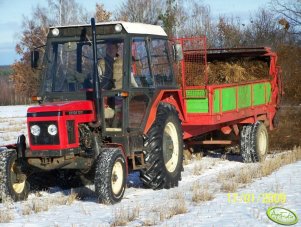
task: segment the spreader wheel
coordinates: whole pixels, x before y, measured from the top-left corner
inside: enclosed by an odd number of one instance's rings
[[[126,162],[124,156],[122,152],[119,148],[104,148],[99,156],[96,161],[95,182],[95,191],[97,196],[100,203],[109,204],[114,204],[118,202],[122,199],[125,190],[126,184]]]
[[[15,201],[18,201],[27,199],[29,191],[30,186],[26,179],[26,174],[22,173],[18,165],[17,164],[17,155],[15,150],[9,150],[8,149],[0,151],[0,200],[6,198],[6,197],[10,198]]]
[[[253,124],[251,136],[251,141],[250,139],[251,144],[250,145],[252,157],[253,162],[260,162],[264,161],[268,152],[269,148],[269,139],[267,130],[265,126],[261,121],[258,121],[254,124]]]
[[[243,162],[245,163],[249,163],[253,162],[251,151],[251,145],[250,145],[252,129],[252,125],[244,125],[241,130],[240,133],[240,151],[242,158]]]

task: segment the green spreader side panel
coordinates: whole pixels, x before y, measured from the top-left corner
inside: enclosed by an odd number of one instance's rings
[[[259,105],[265,104],[271,101],[271,84],[269,83],[263,83],[259,84],[254,84],[253,87],[253,104],[254,106]]]
[[[186,98],[187,112],[190,113],[208,113],[209,111],[209,105],[208,101],[207,92],[205,89],[199,89],[197,90],[186,90]]]
[[[186,100],[187,108],[187,112],[190,113],[208,113],[209,111],[209,109],[208,98],[204,99],[188,99]]]
[[[220,89],[216,89],[215,91],[214,89],[213,102],[213,112],[216,113],[220,112]]]
[[[271,83],[266,83],[266,89],[267,93],[266,94],[267,98],[266,99],[268,103],[271,102]]]
[[[235,87],[231,87],[229,88],[223,88],[222,91],[222,111],[226,111],[235,110],[236,108],[236,89]]]
[[[258,105],[265,104],[265,98],[266,100],[265,93],[265,84],[263,83],[259,84],[254,84],[253,87],[253,104],[254,106]]]
[[[205,90],[186,90],[186,98],[207,98],[207,91]]]
[[[251,85],[246,85],[242,86],[239,86],[238,89],[238,108],[243,108],[250,107],[251,105]]]

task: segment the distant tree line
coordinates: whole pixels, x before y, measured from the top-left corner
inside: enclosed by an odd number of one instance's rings
[[[13,74],[13,71],[10,66],[0,66],[0,76],[7,76]]]
[[[16,93],[29,97],[37,94],[40,81],[40,71],[32,71],[30,64],[30,50],[39,46],[45,45],[49,26],[88,23],[91,16],[95,17],[97,22],[115,20],[121,20],[133,22],[138,22],[154,24],[159,24],[163,26],[169,37],[186,37],[202,35],[207,35],[207,47],[218,47],[269,46],[278,52],[280,65],[281,63],[287,102],[296,103],[301,103],[301,96],[297,85],[301,83],[301,0],[275,0],[271,1],[267,8],[262,8],[249,17],[248,23],[241,21],[241,18],[225,16],[221,16],[217,19],[213,17],[209,6],[204,4],[200,1],[194,0],[124,0],[114,12],[108,11],[101,2],[95,5],[95,11],[92,15],[82,6],[75,0],[48,0],[48,7],[42,7],[38,5],[34,8],[32,15],[23,18],[23,29],[21,33],[20,39],[16,47],[16,52],[21,56],[20,60],[13,64],[12,68],[14,72],[12,79]]]

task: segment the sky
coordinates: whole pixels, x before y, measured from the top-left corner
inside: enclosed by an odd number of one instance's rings
[[[19,39],[22,29],[22,21],[24,16],[32,17],[31,16],[33,8],[39,4],[42,6],[47,6],[47,0],[0,0],[0,65],[8,65],[13,63],[20,58],[15,51],[15,46]],[[235,17],[239,17],[243,20],[248,18],[251,13],[256,11],[259,7],[264,7],[271,0],[202,0],[205,4],[209,5],[213,16],[217,17],[220,15],[232,15]],[[124,0],[77,0],[77,2],[83,6],[93,15],[96,3],[104,3],[105,8],[113,12],[115,8],[116,10]]]

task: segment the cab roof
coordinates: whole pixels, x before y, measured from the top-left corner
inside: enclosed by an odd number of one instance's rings
[[[112,25],[121,24],[127,33],[132,34],[141,34],[152,35],[167,36],[166,32],[164,31],[162,27],[158,25],[154,25],[141,23],[137,23],[121,21],[114,21],[110,22],[104,22],[96,23],[96,26],[107,25]],[[80,24],[78,25],[58,26],[54,26],[50,28],[60,28],[75,27],[92,26],[89,24]]]

